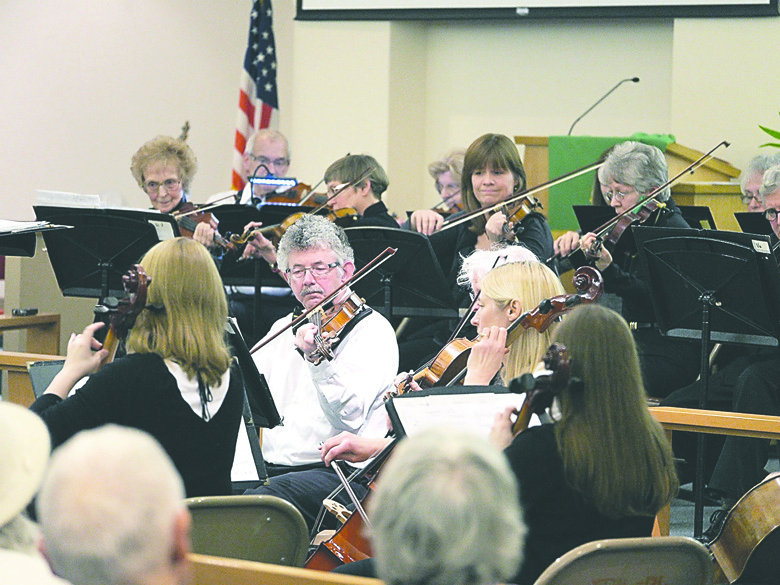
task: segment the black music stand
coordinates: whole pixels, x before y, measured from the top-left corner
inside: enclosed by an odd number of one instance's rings
[[[268,484],[268,475],[259,441],[258,428],[273,428],[280,425],[282,421],[264,376],[259,373],[250,353],[243,336],[234,317],[229,317],[227,327],[228,335],[242,375],[244,391],[244,408],[243,412],[244,426],[247,434],[252,459],[257,472],[257,480],[233,480],[233,487],[234,491],[241,493],[260,484]]]
[[[661,332],[670,336],[702,340],[700,371],[701,389],[699,408],[707,409],[710,342],[777,346],[780,335],[780,274],[768,237],[736,232],[635,226],[633,232],[651,290],[656,318]],[[701,537],[703,520],[705,434],[698,434],[696,474],[694,484],[694,537]]]
[[[734,215],[742,232],[759,235],[767,235],[772,236],[774,233],[771,225],[768,220],[764,217],[762,213],[756,212],[735,212]]]
[[[459,311],[449,286],[428,239],[420,233],[387,227],[362,226],[344,229],[354,251],[356,268],[360,269],[388,247],[396,248],[397,252],[392,257],[351,287],[370,305],[383,313],[386,318],[397,317],[416,317],[458,318]]]
[[[58,285],[64,296],[96,298],[101,302],[108,296],[119,297],[125,295],[121,276],[153,246],[163,240],[179,235],[178,226],[172,216],[153,211],[110,208],[93,208],[34,206],[36,217],[52,223],[70,225],[73,229],[43,232],[43,236]]]
[[[716,230],[717,228],[714,218],[710,209],[708,206],[695,206],[677,205],[684,219],[691,228]]]

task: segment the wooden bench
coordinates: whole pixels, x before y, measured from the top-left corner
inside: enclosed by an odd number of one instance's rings
[[[384,585],[381,580],[292,567],[190,553],[188,557],[190,572],[190,585]]]
[[[0,371],[8,372],[8,392],[3,399],[27,407],[31,405],[35,399],[27,365],[32,362],[43,361],[61,360],[65,357],[56,355],[0,351]]]
[[[673,431],[684,431],[758,438],[775,439],[780,439],[780,417],[764,415],[671,407],[650,407],[650,412],[662,426],[671,442]],[[670,507],[668,504],[657,516],[654,534],[661,535],[669,535],[670,513]]]

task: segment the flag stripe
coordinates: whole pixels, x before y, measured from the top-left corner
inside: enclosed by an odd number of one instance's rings
[[[233,158],[232,185],[234,189],[239,190],[243,188],[245,182],[242,177],[243,167],[243,155],[248,137],[261,128],[275,127],[278,122],[278,100],[276,78],[277,63],[272,23],[272,13],[271,0],[254,0],[250,20],[248,40],[240,82],[239,104],[234,145],[235,150]]]

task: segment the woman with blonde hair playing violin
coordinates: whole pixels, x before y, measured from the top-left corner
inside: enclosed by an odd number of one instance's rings
[[[150,249],[140,262],[150,279],[145,306],[138,316],[127,340],[128,354],[98,369],[108,353],[93,336],[103,323],[90,324],[80,335],[71,335],[64,367],[55,377],[45,392],[30,408],[44,419],[51,434],[53,446],[59,445],[79,431],[111,423],[138,428],[151,434],[162,444],[182,475],[188,497],[231,494],[232,488],[230,476],[243,407],[243,388],[240,375],[231,368],[233,362],[225,337],[227,304],[223,286],[212,258],[205,247],[191,239],[177,238],[161,242]],[[68,398],[69,393],[80,379],[91,374],[90,378]]]

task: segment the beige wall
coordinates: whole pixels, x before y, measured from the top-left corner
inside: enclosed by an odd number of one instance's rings
[[[387,167],[391,182],[387,204],[398,212],[436,202],[426,164],[452,146],[465,145],[484,132],[531,135],[565,134],[574,119],[619,79],[639,75],[641,83],[624,85],[577,126],[578,134],[624,134],[636,131],[675,133],[681,143],[703,150],[725,138],[734,144],[720,155],[740,168],[764,140],[756,124],[779,126],[776,80],[780,77],[780,63],[773,40],[780,36],[780,19],[602,20],[519,22],[296,22],[294,0],[274,0],[282,129],[291,138],[294,176],[315,184],[328,164],[348,152],[369,152]],[[195,201],[228,187],[239,74],[247,31],[250,0],[68,0],[0,0],[0,52],[2,56],[0,128],[0,199],[5,219],[31,219],[34,191],[40,188],[108,195],[126,205],[144,207],[147,201],[128,173],[130,157],[141,143],[159,133],[178,134],[185,119],[192,124],[189,141],[199,157],[200,169],[192,187]],[[8,304],[64,311],[63,335],[89,321],[87,302],[63,301],[43,258],[9,261]]]

